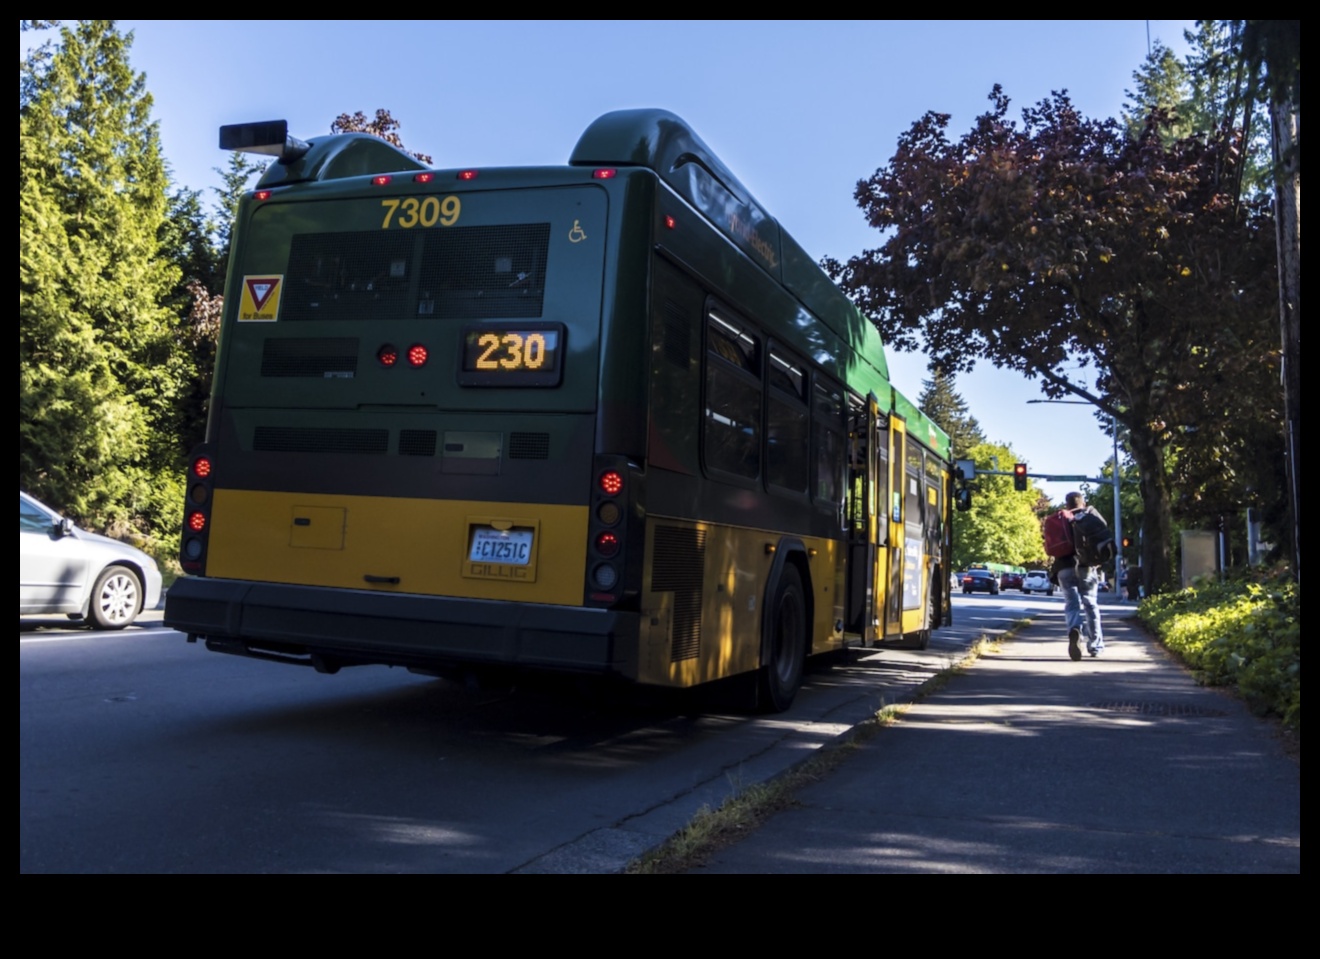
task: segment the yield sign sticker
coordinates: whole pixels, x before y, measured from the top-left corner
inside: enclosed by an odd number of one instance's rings
[[[274,321],[277,317],[283,276],[263,276],[244,276],[238,318],[239,322],[266,321]]]

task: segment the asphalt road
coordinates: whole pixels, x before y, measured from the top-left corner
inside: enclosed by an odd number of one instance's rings
[[[74,629],[63,619],[20,620],[20,873],[506,872],[611,872],[671,834],[704,805],[716,805],[739,787],[769,778],[891,702],[903,701],[927,677],[951,663],[979,635],[1001,631],[1033,610],[1059,608],[1060,599],[1003,594],[956,597],[956,626],[938,632],[928,651],[855,651],[846,661],[813,671],[792,710],[776,716],[750,716],[722,709],[719,701],[664,696],[609,696],[576,682],[544,681],[489,692],[382,667],[349,668],[338,675],[214,654],[159,626],[158,611],[118,634]]]

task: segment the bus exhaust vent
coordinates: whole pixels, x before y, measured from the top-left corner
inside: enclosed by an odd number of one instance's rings
[[[545,433],[512,432],[509,439],[509,458],[514,459],[523,459],[544,460],[549,458],[549,435]]]
[[[389,431],[384,429],[295,428],[291,427],[256,427],[253,446],[256,451],[269,452],[314,453],[383,454],[388,451]]]
[[[656,592],[674,592],[673,604],[671,661],[676,662],[696,658],[700,653],[702,590],[704,575],[704,559],[705,531],[689,528],[658,526],[655,530],[652,567],[652,590]]]
[[[437,432],[433,430],[425,430],[405,429],[400,431],[399,440],[399,455],[431,457],[435,455],[437,444]]]
[[[359,343],[357,338],[267,338],[264,344],[260,376],[267,377],[350,378],[356,374]]]

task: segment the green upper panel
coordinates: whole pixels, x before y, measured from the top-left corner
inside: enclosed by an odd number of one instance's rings
[[[282,186],[300,182],[400,172],[425,171],[431,168],[373,135],[353,133],[324,136],[309,140],[307,152],[292,162],[274,162],[269,165],[257,185],[263,188]]]
[[[709,219],[711,223],[785,287],[819,319],[870,358],[882,378],[889,378],[878,332],[830,280],[794,239],[773,219],[701,139],[680,117],[661,109],[637,109],[609,112],[592,123],[580,138],[569,159],[572,165],[633,165],[647,167]]]

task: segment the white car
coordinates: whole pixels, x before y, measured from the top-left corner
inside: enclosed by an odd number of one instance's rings
[[[1054,595],[1056,587],[1050,580],[1047,571],[1036,570],[1028,572],[1023,578],[1022,592],[1027,594],[1038,592],[1050,595]]]
[[[149,555],[125,543],[81,529],[20,490],[20,616],[64,613],[72,619],[83,619],[100,629],[120,629],[132,623],[143,609],[154,609],[159,603],[163,581],[158,566]]]

